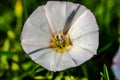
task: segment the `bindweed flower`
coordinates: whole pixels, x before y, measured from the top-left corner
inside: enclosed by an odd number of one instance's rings
[[[48,1],[47,4],[39,7],[32,13],[25,23],[24,26],[21,36],[21,43],[24,50],[32,59],[34,61],[42,66],[47,69],[51,71],[60,71],[68,68],[75,67],[83,63],[88,60],[94,55],[96,54],[96,51],[98,47],[98,26],[96,22],[95,18],[91,11],[89,10],[84,6],[79,4],[75,4],[70,2]]]
[[[119,80],[120,80],[120,46],[119,49],[117,53],[113,59],[112,69],[116,78]]]

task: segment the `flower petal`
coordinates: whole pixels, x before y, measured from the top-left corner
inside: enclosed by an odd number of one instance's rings
[[[114,72],[115,77],[119,80],[120,80],[120,65],[116,64],[113,64],[112,67],[112,69]]]
[[[62,55],[58,65],[56,68],[56,71],[60,71],[71,67],[74,67],[75,65],[74,61],[72,60],[70,54],[69,56],[68,52],[63,53],[60,55]],[[59,53],[58,52],[58,54],[59,54]]]
[[[49,44],[46,42],[39,42],[27,41],[28,42],[23,42],[21,43],[23,48],[25,51],[25,52],[29,54],[31,52],[38,49],[43,48],[49,47]]]
[[[43,52],[39,52],[41,54],[42,53],[42,57],[41,55],[39,56],[38,54],[39,57],[34,60],[34,61],[42,66],[47,69],[51,71],[54,71],[55,67],[55,58],[56,52],[51,49],[47,49],[49,50],[44,50]]]
[[[113,57],[113,62],[112,66],[111,66],[115,76],[118,80],[120,80],[120,46],[118,50],[118,51],[114,58]]]
[[[41,6],[42,7],[38,7],[30,16],[27,20],[23,28],[23,30],[21,36],[21,40],[22,42],[33,41],[39,41],[37,42],[44,41],[49,41],[51,37],[51,34],[49,24],[45,15],[45,12],[43,7]]]
[[[73,43],[73,44],[82,48],[83,48],[87,49],[91,51],[92,51],[95,55],[98,47],[99,41],[99,37],[98,39],[99,36],[98,31],[94,31],[94,32],[89,33],[83,36],[79,37],[71,42]]]
[[[47,19],[45,15],[44,8],[42,7],[38,7],[31,15],[27,20],[23,28],[23,30],[21,36],[21,43],[23,48],[26,53],[30,55],[33,60],[37,58],[39,54],[40,55],[41,55],[40,52],[41,50],[46,49],[49,47],[49,42],[51,38],[51,34],[49,26]]]
[[[98,27],[94,16],[89,10],[87,10],[83,12],[73,24],[69,30],[68,33],[70,36],[70,37],[72,40],[77,38],[78,37],[79,37],[86,34],[94,31],[98,31]]]
[[[66,20],[64,29],[64,33],[65,31],[66,33],[73,24],[79,17],[80,16],[84,13],[82,12],[84,12],[88,9],[87,8],[79,4],[75,4],[70,2],[66,2]]]
[[[63,30],[63,28],[65,24],[65,14],[66,10],[65,12],[66,8],[65,9],[66,5],[66,2],[52,1],[48,1],[46,5],[47,11],[50,15],[52,19],[51,19],[53,23],[54,21],[55,26],[57,30],[58,31]]]
[[[74,45],[73,46],[69,51],[69,55],[70,53],[71,57],[76,64],[75,66],[77,66],[83,63],[91,58],[94,54],[88,50],[78,47]]]
[[[113,59],[114,64],[115,63],[119,63],[120,65],[120,46],[119,49],[117,53]]]

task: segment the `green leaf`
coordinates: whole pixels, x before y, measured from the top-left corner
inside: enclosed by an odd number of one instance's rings
[[[108,70],[106,65],[104,65],[104,70],[105,80],[110,80],[109,77]]]
[[[101,78],[101,80],[110,80],[107,67],[105,64],[103,67],[103,72],[100,72]]]
[[[112,44],[113,43],[109,43],[107,44],[98,51],[98,53],[101,53],[109,48]]]
[[[41,71],[45,70],[45,69],[41,67],[38,65],[37,65],[34,70],[35,73],[41,72]]]

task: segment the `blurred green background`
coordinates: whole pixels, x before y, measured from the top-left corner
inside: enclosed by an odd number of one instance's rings
[[[69,69],[64,71],[58,72],[52,72],[45,69],[33,62],[30,58],[23,50],[20,44],[20,36],[22,28],[24,24],[24,23],[29,16],[37,7],[41,5],[46,4],[47,0],[0,0],[0,80],[106,80],[99,74],[101,73],[99,72],[104,73],[103,67],[104,63],[107,67],[110,80],[115,80],[114,74],[112,73],[111,69],[112,59],[116,53],[118,49],[120,42],[120,1],[118,0],[67,0],[75,3],[79,3],[84,5],[92,11],[96,17],[97,22],[99,26],[100,37],[99,44],[98,54],[88,61],[81,65],[77,67]]]

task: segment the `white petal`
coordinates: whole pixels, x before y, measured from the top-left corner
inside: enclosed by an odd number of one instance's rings
[[[75,64],[68,52],[63,53],[60,55],[62,55],[59,63],[57,67],[56,68],[57,71],[59,71],[72,67],[76,66],[75,65]],[[58,54],[59,54],[59,53],[58,52]]]
[[[55,66],[53,71],[56,72],[54,71],[58,71],[57,67],[58,67],[62,58],[62,55],[64,54],[58,53],[56,51],[55,60]]]
[[[92,51],[95,55],[98,47],[99,41],[99,37],[98,39],[99,36],[98,31],[94,31],[96,32],[92,32],[85,35],[77,38],[77,39],[72,41],[73,44],[79,46],[79,47],[87,49],[91,51]]]
[[[116,78],[119,80],[120,80],[120,46],[118,50],[118,51],[114,58],[113,59],[112,69]]]
[[[83,63],[91,58],[91,57],[95,54],[90,51],[79,47],[78,47],[74,45],[73,46],[69,51],[69,53],[76,64],[75,66],[77,66]]]
[[[21,43],[24,50],[27,54],[28,54],[34,51],[39,49],[48,48],[49,46],[50,45],[46,42],[36,42],[30,41],[28,42],[23,42]]]
[[[76,38],[91,32],[99,30],[98,29],[98,28],[94,15],[88,10],[87,10],[83,12],[73,24],[68,32],[68,34],[69,34],[71,39],[76,39]]]
[[[54,71],[55,67],[55,58],[56,52],[55,52],[52,50],[45,50],[42,52],[40,52],[40,55],[42,53],[42,55],[41,56],[37,55],[40,56],[36,59],[34,61],[42,66],[47,69],[51,71]]]
[[[113,59],[113,62],[116,63],[120,64],[120,46],[119,49],[117,53]]]
[[[56,26],[54,21],[51,16],[51,15],[46,6],[44,6],[45,13],[50,27],[51,31],[51,33],[57,32],[56,31]]]
[[[48,11],[48,12],[50,15],[52,19],[51,19],[54,23],[57,30],[60,31],[58,30],[63,30],[63,28],[65,24],[65,14],[66,10],[65,12],[66,8],[66,2],[52,1],[48,1],[46,5],[46,7]]]
[[[42,7],[38,7],[30,16],[27,20],[23,28],[23,30],[21,36],[21,43],[24,50],[24,51],[30,55],[32,59],[36,59],[38,56],[39,55],[40,55],[39,51],[45,49],[49,47],[49,42],[51,38],[51,34],[49,26],[47,19],[45,15],[44,8]],[[32,53],[32,56],[29,54]]]
[[[43,55],[48,53],[52,50],[49,48],[40,48],[36,49],[29,53],[29,57],[30,56],[32,60],[34,60],[38,59],[38,58],[43,56]],[[44,62],[44,61],[43,60],[43,62]]]
[[[84,12],[88,9],[87,8],[79,4],[75,4],[70,2],[67,2],[66,5],[66,19],[64,31],[65,33],[68,29],[69,31],[69,29],[72,25],[79,17],[80,16],[84,13],[82,12]]]
[[[118,80],[120,80],[120,65],[118,66],[117,64],[113,64],[112,67],[112,71],[113,69],[114,74]]]
[[[21,36],[21,40],[22,42],[33,41],[38,41],[36,42],[43,41],[49,41],[51,37],[51,34],[49,24],[45,15],[45,12],[43,7],[41,6],[42,7],[38,7],[30,16],[27,20],[23,28],[23,30]]]

